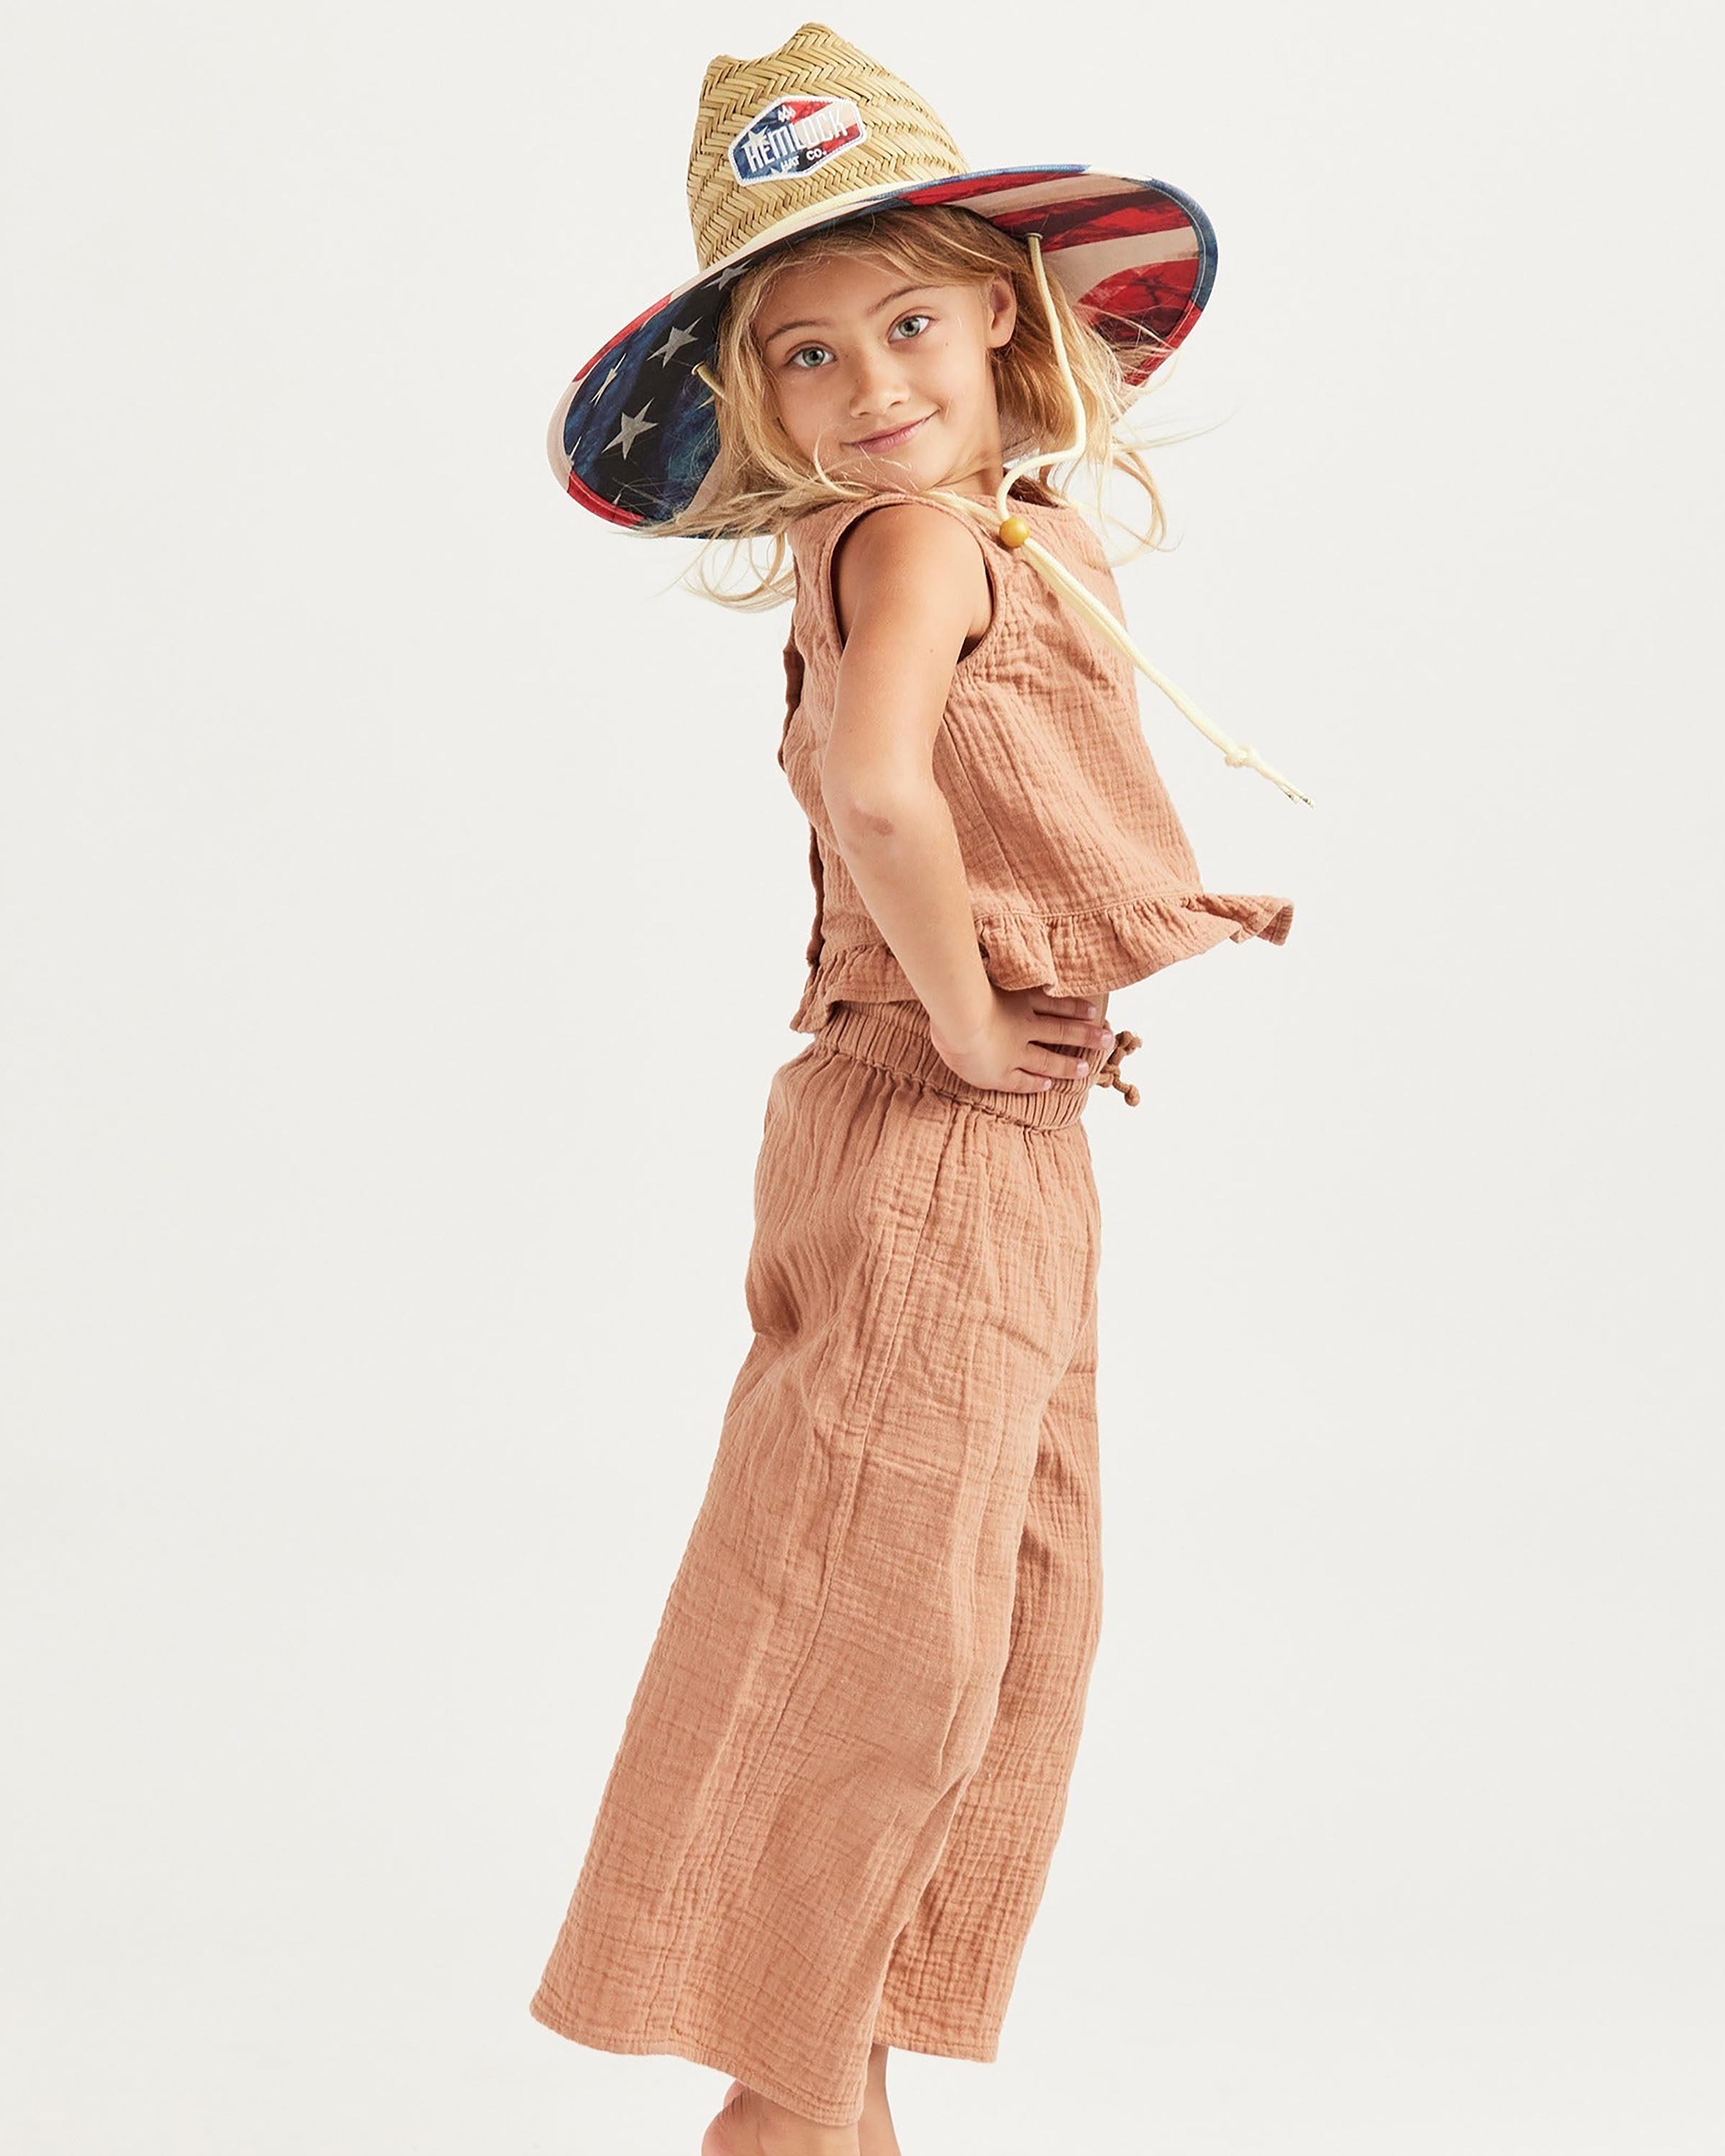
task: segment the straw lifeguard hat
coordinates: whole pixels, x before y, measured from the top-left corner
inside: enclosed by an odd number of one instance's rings
[[[1210,293],[1217,263],[1214,231],[1199,205],[1168,183],[1065,162],[972,169],[936,114],[913,89],[826,25],[810,21],[759,59],[714,58],[702,82],[688,168],[687,197],[699,271],[612,336],[581,369],[554,411],[547,443],[553,470],[572,499],[608,520],[630,525],[661,521],[696,503],[719,447],[711,390],[696,370],[712,362],[726,288],[747,262],[792,237],[881,208],[936,204],[966,208],[1018,237],[1039,236],[1043,260],[1079,311],[1119,351],[1128,381],[1140,384],[1190,331]]]

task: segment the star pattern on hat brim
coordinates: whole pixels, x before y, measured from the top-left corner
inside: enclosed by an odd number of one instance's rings
[[[1165,182],[1105,172],[1080,164],[1008,168],[870,190],[839,211],[779,225],[658,300],[606,343],[574,378],[553,414],[547,444],[553,470],[572,498],[605,519],[630,525],[661,521],[688,507],[710,469],[719,444],[711,390],[693,370],[712,357],[729,286],[758,255],[792,239],[884,208],[946,203],[973,208],[1016,236],[1037,232],[1048,269],[1119,352],[1128,380],[1141,383],[1192,329],[1211,290],[1217,262],[1214,230],[1198,204]]]

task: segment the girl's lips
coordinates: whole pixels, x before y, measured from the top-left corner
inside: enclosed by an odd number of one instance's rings
[[[922,418],[899,429],[865,439],[851,445],[866,451],[876,451],[891,449],[910,438],[932,415],[925,415]]]

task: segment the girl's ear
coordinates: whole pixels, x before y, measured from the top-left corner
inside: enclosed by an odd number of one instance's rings
[[[996,275],[984,295],[984,303],[989,312],[985,334],[989,346],[1001,349],[1009,341],[1016,324],[1018,305],[1016,291],[1011,280],[1003,275]]]

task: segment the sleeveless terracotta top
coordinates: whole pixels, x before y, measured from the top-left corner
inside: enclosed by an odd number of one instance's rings
[[[1286,942],[1294,907],[1282,896],[1218,895],[1203,890],[1191,846],[1158,775],[1142,727],[1133,664],[1081,619],[1029,563],[949,503],[927,501],[972,531],[983,551],[993,603],[990,626],[956,665],[932,767],[952,814],[967,875],[979,952],[995,986],[1077,997],[1124,987],[1227,939]],[[778,759],[810,825],[809,866],[817,898],[804,989],[789,1026],[818,1033],[834,1002],[916,999],[916,991],[868,913],[836,845],[819,775],[832,725],[841,644],[829,574],[834,544],[850,522],[882,502],[928,499],[906,489],[817,507],[786,527],[798,580],[790,634],[784,653],[788,701]],[[1118,589],[1097,534],[1083,515],[1019,482],[1011,498],[1035,537],[1119,615]]]

